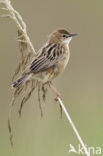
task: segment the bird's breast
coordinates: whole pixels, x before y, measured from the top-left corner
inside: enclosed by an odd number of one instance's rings
[[[68,63],[70,56],[70,51],[68,49],[68,51],[65,55],[63,59],[60,61],[53,67],[54,69],[55,76],[53,77],[55,77],[64,71],[64,70]]]

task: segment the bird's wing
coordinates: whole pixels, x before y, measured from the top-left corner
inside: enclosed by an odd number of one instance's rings
[[[37,73],[45,70],[49,68],[50,67],[51,67],[57,63],[64,58],[64,51],[63,46],[62,48],[59,44],[55,44],[51,43],[53,44],[48,43],[48,44],[44,46],[41,50],[41,52],[39,52],[39,54],[31,64],[29,70],[31,71],[29,72]]]

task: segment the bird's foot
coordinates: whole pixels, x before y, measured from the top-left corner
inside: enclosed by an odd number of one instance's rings
[[[56,96],[54,99],[56,101],[58,101],[58,98],[61,98],[61,94],[58,92],[57,91]]]
[[[53,85],[51,82],[48,82],[49,86],[54,92],[56,95],[57,96],[53,99],[56,101],[58,101],[58,98],[61,98],[61,95]]]

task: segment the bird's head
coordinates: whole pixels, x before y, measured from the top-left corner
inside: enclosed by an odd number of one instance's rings
[[[58,30],[52,33],[49,37],[49,41],[51,42],[60,43],[69,44],[73,36],[76,36],[78,34],[72,34],[67,31],[68,30],[62,29],[58,29]]]

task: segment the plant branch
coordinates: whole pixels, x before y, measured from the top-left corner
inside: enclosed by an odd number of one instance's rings
[[[0,0],[0,3],[3,3],[4,4],[6,8],[1,8],[4,10],[8,11],[9,14],[5,15],[5,17],[11,17],[9,18],[13,19],[17,26],[19,30],[23,33],[23,37],[25,37],[25,41],[28,45],[32,51],[32,53],[33,51],[35,55],[36,54],[35,50],[31,41],[27,33],[26,26],[25,22],[23,21],[22,17],[19,12],[16,11],[11,4],[11,1],[9,0]]]
[[[79,134],[79,133],[76,128],[68,112],[67,111],[67,110],[64,105],[60,97],[57,97],[58,100],[66,116],[66,117],[68,120],[73,129],[74,133],[76,134],[77,138],[82,146],[87,156],[91,156],[90,155],[81,137]]]

